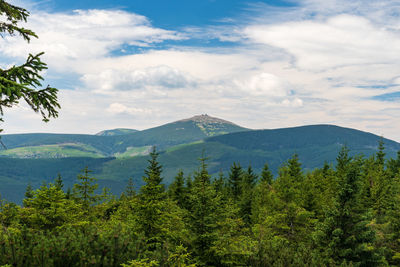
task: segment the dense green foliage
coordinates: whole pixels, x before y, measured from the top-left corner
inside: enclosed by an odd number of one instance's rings
[[[281,167],[274,178],[270,172],[267,163],[258,175],[249,165],[245,170],[239,163],[233,163],[227,177],[221,172],[217,178],[208,173],[207,158],[202,157],[197,171],[192,176],[186,176],[182,170],[178,171],[172,184],[166,189],[163,183],[163,168],[159,162],[159,154],[153,149],[151,153],[140,190],[136,191],[131,178],[120,198],[109,194],[107,190],[97,194],[97,181],[86,167],[80,174],[72,190],[66,189],[61,175],[52,183],[46,183],[36,190],[28,185],[22,207],[2,199],[0,203],[0,265],[23,266],[399,266],[400,259],[400,152],[397,158],[386,160],[383,143],[380,143],[378,152],[367,158],[359,156],[350,156],[348,148],[344,145],[337,156],[335,167],[327,164],[312,171],[304,171],[297,154],[292,155]]]

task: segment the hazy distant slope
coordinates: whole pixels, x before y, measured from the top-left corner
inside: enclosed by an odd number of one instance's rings
[[[256,130],[248,132],[234,133],[228,135],[212,137],[208,138],[207,141],[214,142],[219,142],[234,147],[246,149],[254,149],[271,150],[303,148],[309,146],[345,145],[355,149],[375,149],[378,145],[378,141],[382,138],[374,134],[354,129],[341,127],[333,125],[312,125],[306,126],[267,130]],[[394,141],[387,139],[383,139],[387,148],[392,151],[396,151],[400,149],[400,144]]]

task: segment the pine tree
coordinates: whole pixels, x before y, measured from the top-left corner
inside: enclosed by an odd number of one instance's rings
[[[161,176],[162,168],[158,161],[158,154],[153,146],[153,150],[150,154],[151,159],[147,161],[149,164],[145,171],[145,175],[143,179],[145,183],[141,188],[139,197],[140,201],[139,215],[147,245],[149,251],[153,251],[162,244],[162,214],[165,209],[165,205],[166,195],[164,191],[164,187]]]
[[[29,203],[29,209],[26,209],[21,218],[24,223],[36,229],[54,229],[55,227],[62,226],[64,223],[73,221],[80,216],[80,206],[75,204],[73,201],[70,201],[65,198],[65,193],[55,185],[50,183],[51,184],[44,184],[38,189],[33,192],[33,196]]]
[[[241,191],[242,193],[239,204],[240,210],[240,214],[244,222],[248,225],[250,225],[251,220],[252,208],[252,204],[254,196],[254,187],[256,183],[258,178],[257,176],[253,171],[251,166],[250,164],[247,170],[248,171],[243,174],[243,178],[241,186]]]
[[[210,176],[207,170],[207,166],[205,162],[206,158],[200,158],[201,165],[199,170],[195,174],[192,189],[190,195],[190,200],[191,208],[189,209],[190,213],[190,225],[194,255],[202,265],[213,265],[215,260],[211,249],[213,242],[217,239],[216,232],[217,224],[220,214],[219,210],[220,201],[219,197],[210,182]]]
[[[31,200],[33,199],[34,193],[33,187],[32,187],[30,183],[28,183],[24,196],[23,205],[25,207],[29,207],[30,205]]]
[[[370,248],[371,244],[375,239],[375,233],[368,224],[370,219],[368,211],[360,204],[360,179],[361,165],[360,160],[351,160],[348,156],[348,151],[347,147],[343,147],[337,159],[338,191],[333,207],[328,209],[324,221],[320,223],[314,235],[314,238],[319,249],[319,256],[323,258],[324,264],[333,265],[349,264],[365,266],[377,266],[382,263],[380,255],[375,250]]]
[[[295,179],[296,182],[301,182],[303,178],[301,164],[299,160],[298,155],[296,152],[288,161],[288,174]]]
[[[383,168],[385,161],[385,157],[386,153],[383,151],[385,150],[383,138],[382,137],[379,141],[378,148],[378,152],[376,153],[377,159],[377,164]]]
[[[301,189],[304,178],[301,168],[301,164],[299,161],[298,155],[294,154],[287,162],[285,166],[284,166],[279,170],[279,174],[275,184],[278,193],[283,200],[288,203],[293,201],[300,205],[301,199]]]
[[[93,177],[90,176],[91,171],[89,170],[87,166],[82,170],[83,174],[78,174],[78,183],[74,184],[72,191],[74,196],[77,201],[82,203],[83,207],[87,212],[89,208],[89,207],[94,204],[99,200],[99,196],[95,194],[95,190],[98,188],[98,184],[96,183],[97,179]]]
[[[220,172],[218,174],[218,178],[213,181],[213,185],[216,192],[223,194],[224,193],[225,185],[225,178],[223,173],[221,169]]]
[[[57,99],[57,94],[58,90],[49,86],[43,89],[36,90],[37,87],[41,87],[43,78],[39,73],[47,69],[47,65],[40,60],[43,52],[36,55],[29,54],[25,63],[19,66],[13,66],[8,69],[0,69],[0,123],[2,120],[4,108],[12,107],[18,104],[22,98],[31,107],[34,112],[39,112],[42,116],[46,123],[50,118],[59,116],[57,110],[60,106]],[[32,37],[37,38],[37,35],[32,31],[18,26],[18,23],[23,23],[27,21],[29,13],[26,9],[12,5],[4,1],[0,1],[0,15],[4,21],[0,21],[0,35],[4,36],[7,34],[11,36],[18,34],[29,43]]]
[[[55,185],[58,189],[62,190],[64,186],[63,181],[63,180],[60,174],[58,172],[57,178],[55,180]]]
[[[176,201],[179,207],[184,208],[185,205],[187,201],[187,193],[184,184],[185,183],[184,174],[182,170],[180,170],[176,176],[172,184],[169,186],[168,191],[170,197],[175,201]]]
[[[351,161],[352,159],[349,155],[349,150],[347,146],[345,144],[341,149],[336,159],[336,170],[338,174],[342,173],[346,173],[347,169],[346,169]]]
[[[242,167],[234,162],[231,166],[230,169],[230,171],[228,179],[228,184],[232,194],[234,200],[238,200],[240,198],[241,192],[241,185],[243,176],[243,172]]]
[[[124,194],[128,199],[131,199],[135,197],[136,196],[136,192],[134,184],[133,179],[134,178],[130,177],[127,185],[125,189]]]
[[[262,168],[261,178],[261,182],[268,183],[268,184],[272,184],[273,180],[273,176],[271,172],[267,163],[265,163],[263,169]]]

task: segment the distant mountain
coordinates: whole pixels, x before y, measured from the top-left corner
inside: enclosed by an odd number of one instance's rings
[[[139,131],[134,129],[121,128],[117,128],[117,129],[108,130],[104,130],[100,132],[95,134],[95,135],[100,136],[111,136],[122,135],[129,134]]]
[[[92,142],[93,146],[79,147],[89,153],[94,153],[95,146],[103,142],[110,146],[110,151],[116,151],[117,141],[129,144],[128,148],[118,154],[118,158],[112,157],[108,158],[104,155],[100,158],[88,157],[37,159],[0,158],[0,195],[16,202],[21,200],[25,186],[29,182],[34,186],[39,186],[42,180],[52,181],[59,172],[64,179],[66,186],[72,185],[79,171],[87,166],[93,171],[93,175],[98,178],[101,184],[110,187],[114,193],[120,193],[129,177],[133,177],[137,186],[142,185],[143,171],[147,165],[148,158],[147,154],[153,144],[157,144],[160,152],[160,161],[163,166],[164,183],[169,184],[180,168],[187,174],[192,173],[199,168],[198,158],[202,156],[203,151],[209,159],[207,162],[210,173],[214,175],[221,171],[227,173],[232,162],[239,162],[244,168],[251,164],[255,171],[259,172],[266,161],[272,170],[276,174],[280,166],[296,152],[304,168],[310,170],[321,166],[326,162],[334,164],[338,153],[343,145],[347,145],[351,151],[351,155],[358,154],[369,156],[377,152],[379,140],[383,140],[385,145],[385,151],[388,157],[395,157],[400,148],[400,143],[387,139],[383,139],[376,135],[358,130],[331,125],[317,125],[267,130],[250,130],[222,121],[212,122],[210,118],[203,122],[201,117],[190,118],[143,131],[121,136],[91,136],[95,139],[86,139]],[[227,128],[231,131],[239,129],[243,131],[220,135],[211,136],[213,132],[221,132]],[[81,140],[87,136],[75,136]],[[26,143],[30,138],[24,137]]]
[[[165,149],[169,147],[201,140],[207,137],[236,132],[249,130],[233,123],[206,115],[200,115],[141,131],[129,129],[116,129],[103,131],[95,135],[69,134],[20,134],[2,135],[2,142],[7,146],[8,150],[0,150],[0,157],[29,158],[49,158],[72,157],[126,157],[146,154],[151,146],[155,146],[159,149]]]
[[[129,147],[155,146],[159,149],[162,150],[172,146],[198,141],[211,136],[244,131],[249,131],[249,129],[239,126],[233,123],[206,115],[200,115],[187,119],[181,120],[156,127],[126,135],[113,137],[115,141],[114,151],[120,153],[125,151]]]

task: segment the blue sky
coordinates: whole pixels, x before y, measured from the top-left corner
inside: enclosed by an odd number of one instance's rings
[[[59,97],[62,107],[59,118],[45,124],[24,104],[5,111],[5,133],[38,132],[93,133],[106,129],[120,127],[142,129],[204,113],[229,120],[249,128],[276,128],[310,124],[335,124],[367,131],[400,141],[399,93],[400,89],[400,23],[398,19],[400,12],[400,0],[303,0],[281,1],[207,0],[197,1],[188,0],[84,1],[68,1],[46,0],[41,1],[13,0],[14,4],[25,7],[31,11],[26,27],[35,31],[40,38],[27,44],[17,37],[7,37],[0,40],[0,65],[5,68],[13,64],[21,64],[28,53],[45,52],[44,60],[50,68],[45,74],[46,82],[60,89]]]
[[[139,0],[131,1],[127,0],[123,1],[119,0],[114,1],[106,0],[87,0],[83,1],[48,1],[45,6],[51,10],[60,12],[71,11],[78,9],[120,9],[140,14],[149,18],[152,23],[155,27],[167,28],[176,30],[189,26],[187,25],[198,26],[216,25],[225,19],[239,19],[241,15],[249,12],[253,5],[261,3],[279,7],[284,7],[296,5],[296,3],[287,1],[267,0],[261,1],[227,0],[171,0],[167,1],[157,0]]]

